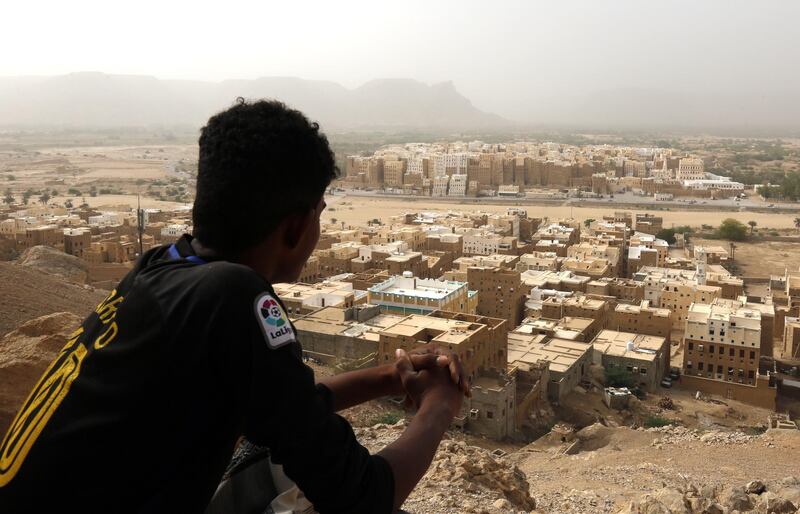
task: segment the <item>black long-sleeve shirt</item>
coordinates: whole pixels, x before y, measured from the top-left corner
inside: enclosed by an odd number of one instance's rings
[[[248,267],[224,261],[204,262],[193,253],[190,236],[183,236],[173,247],[165,246],[148,251],[114,291],[84,321],[33,390],[0,446],[0,512],[202,512],[217,486],[240,435],[270,449],[273,462],[280,464],[320,512],[391,512],[394,482],[389,464],[379,456],[372,456],[356,441],[349,423],[333,412],[331,391],[314,383],[313,371],[302,363],[301,348],[284,307],[269,283]]]

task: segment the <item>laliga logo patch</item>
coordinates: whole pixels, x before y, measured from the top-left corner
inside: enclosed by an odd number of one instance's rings
[[[287,317],[280,305],[270,294],[264,293],[256,299],[255,306],[256,316],[263,331],[269,347],[273,349],[278,348],[295,340],[295,336]]]
[[[279,304],[273,298],[266,298],[261,306],[260,311],[266,322],[271,325],[278,327],[283,326],[286,322]]]

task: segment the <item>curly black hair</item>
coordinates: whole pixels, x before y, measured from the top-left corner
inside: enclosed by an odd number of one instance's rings
[[[281,102],[272,100],[247,101],[239,97],[232,107],[213,116],[202,129],[199,141],[199,160],[195,202],[193,212],[194,235],[205,245],[223,255],[235,255],[256,245],[271,233],[287,216],[315,207],[327,187],[339,172],[326,136],[319,131],[319,124],[310,122],[300,111],[289,108]]]

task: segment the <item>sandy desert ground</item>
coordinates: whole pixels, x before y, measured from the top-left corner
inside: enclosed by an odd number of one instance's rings
[[[348,196],[327,197],[328,210],[322,215],[325,221],[335,218],[348,224],[363,225],[369,220],[377,218],[387,221],[389,216],[410,211],[432,211],[445,212],[449,210],[482,210],[488,212],[505,212],[508,207],[519,206],[527,209],[529,217],[567,218],[571,216],[581,220],[589,218],[599,219],[606,215],[622,210],[634,212],[650,212],[663,217],[665,227],[686,225],[699,227],[702,223],[717,226],[724,218],[734,218],[744,223],[752,220],[757,222],[759,229],[788,229],[794,227],[794,216],[788,214],[720,211],[650,211],[610,207],[606,208],[594,207],[573,207],[566,205],[526,205],[512,201],[505,203],[476,201],[463,204],[444,202],[438,202],[434,199],[422,197],[418,200]]]

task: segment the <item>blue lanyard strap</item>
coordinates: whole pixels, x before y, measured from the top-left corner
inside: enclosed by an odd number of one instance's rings
[[[176,247],[175,244],[171,244],[168,250],[168,253],[173,260],[178,260],[183,258],[187,260],[196,264],[205,264],[206,261],[195,255],[191,255],[184,257],[181,256]]]

